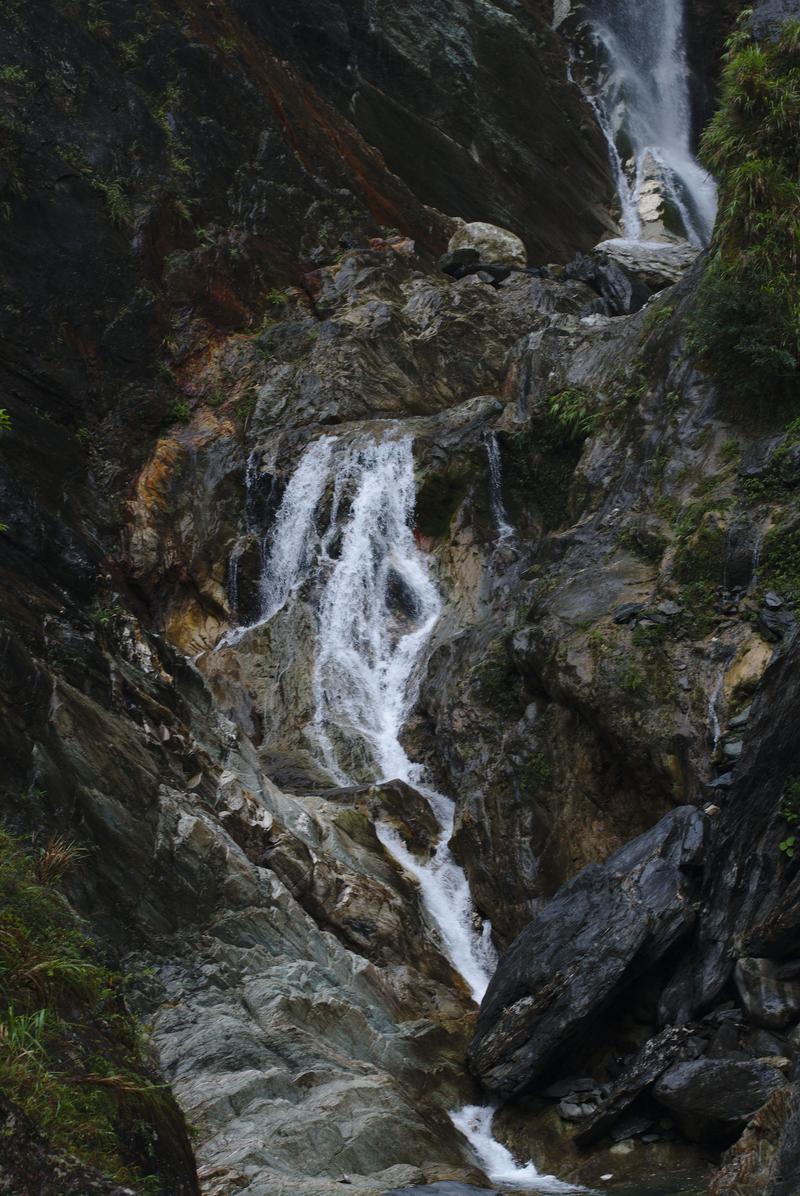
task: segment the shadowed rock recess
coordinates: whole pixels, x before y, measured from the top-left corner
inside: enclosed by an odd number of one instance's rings
[[[744,405],[704,370],[689,329],[707,255],[661,222],[657,240],[622,239],[614,162],[631,152],[579,88],[594,68],[584,29],[592,4],[522,0],[142,0],[6,0],[0,18],[0,1192],[33,1194],[466,1196],[563,1190],[553,1180],[623,1193],[797,1196],[800,1167],[800,640],[800,426],[792,397]],[[723,44],[740,6],[676,0],[693,147],[716,102]],[[757,5],[754,35],[775,38],[792,5]]]

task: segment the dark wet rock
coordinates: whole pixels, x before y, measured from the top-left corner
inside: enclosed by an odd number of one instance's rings
[[[613,1142],[623,1141],[636,1136],[642,1136],[645,1141],[645,1134],[652,1126],[654,1121],[653,1117],[639,1113],[633,1112],[621,1117],[608,1133]],[[659,1134],[653,1134],[651,1140],[658,1140]]]
[[[474,247],[465,246],[448,252],[440,257],[438,263],[439,269],[444,273],[456,278],[461,278],[477,269],[481,260],[479,252]]]
[[[626,603],[616,608],[613,614],[613,619],[615,623],[622,625],[629,623],[637,619],[644,610],[644,604],[638,603]]]
[[[797,0],[760,0],[753,5],[750,17],[750,24],[754,34],[758,38],[775,36],[786,21],[798,16]]]
[[[552,1084],[542,1091],[541,1095],[551,1099],[558,1099],[576,1094],[592,1092],[597,1090],[596,1081],[590,1077],[579,1077],[571,1078],[567,1077]]]
[[[660,1006],[663,1022],[687,1022],[695,1011],[710,1007],[730,978],[735,961],[734,940],[751,957],[775,959],[779,964],[797,957],[800,928],[800,887],[796,873],[779,849],[787,824],[778,816],[788,778],[800,772],[800,752],[794,715],[800,698],[799,644],[796,638],[769,667],[745,727],[742,755],[727,796],[724,815],[713,821],[702,909],[693,941],[664,992]]]
[[[704,1048],[691,1030],[685,1027],[669,1027],[645,1044],[633,1062],[614,1083],[608,1096],[599,1106],[592,1118],[577,1134],[576,1141],[579,1146],[587,1147],[612,1130],[641,1094],[655,1082],[659,1076],[678,1061],[691,1060]],[[649,1128],[653,1119],[647,1119],[643,1129]],[[620,1137],[630,1136],[623,1132]]]
[[[771,1057],[780,1058],[790,1058],[794,1053],[794,1049],[787,1039],[757,1028],[748,1028],[742,1038],[742,1046],[749,1058],[760,1059]]]
[[[601,252],[596,252],[590,255],[579,255],[565,267],[564,276],[568,279],[580,281],[592,288],[602,300],[602,314],[618,316],[638,311],[648,300],[652,292],[648,287],[607,255]]]
[[[768,591],[764,597],[764,603],[767,608],[774,611],[782,608],[784,604],[784,600],[773,591]]]
[[[743,958],[738,960],[734,972],[734,981],[744,1009],[751,1020],[760,1026],[776,1029],[784,1028],[800,1016],[800,979],[790,978],[782,979],[779,974],[779,967],[773,959]]]
[[[761,634],[769,641],[776,643],[781,641],[795,626],[795,620],[790,611],[771,609],[765,606],[758,613],[756,625]]]
[[[763,478],[770,469],[776,450],[784,444],[786,437],[782,434],[763,438],[748,445],[743,454],[738,470],[739,476],[743,478]]]
[[[800,484],[800,444],[794,444],[786,450],[781,459],[779,467],[779,474],[782,481],[787,487],[794,488]]]
[[[800,1087],[795,1083],[791,1095],[787,1099],[787,1107],[770,1179],[770,1185],[765,1196],[792,1196],[797,1189],[797,1178],[800,1173]]]
[[[0,1095],[0,1133],[2,1137],[2,1148],[0,1152],[0,1191],[16,1196],[27,1194],[39,1196],[136,1196],[133,1188],[111,1181],[93,1168],[82,1164],[73,1156],[64,1151],[53,1150],[20,1108]],[[200,1189],[173,1175],[174,1192],[194,1196]]]
[[[305,0],[299,11],[251,4],[245,9],[250,30],[265,29],[277,57],[288,59],[341,112],[347,112],[364,139],[380,151],[389,167],[423,202],[453,216],[513,228],[539,260],[567,259],[576,244],[585,249],[613,226],[601,204],[612,199],[606,145],[566,75],[565,46],[550,30],[550,14],[536,7],[435,0],[398,7],[383,4],[379,13],[362,0],[355,4]],[[556,181],[551,168],[553,153],[572,164]],[[570,233],[561,232],[568,211]],[[501,76],[510,86],[495,86]]]
[[[774,1066],[757,1061],[700,1059],[678,1064],[663,1075],[653,1089],[654,1098],[673,1115],[688,1138],[695,1141],[731,1141],[774,1093],[786,1085],[785,1077]]]
[[[753,706],[749,705],[737,715],[730,720],[729,727],[733,729],[738,729],[744,727],[749,719],[752,708]]]
[[[726,534],[724,575],[728,589],[744,588],[750,585],[753,579],[754,563],[757,557],[758,545],[763,534],[761,528],[747,517],[741,517],[731,521]]]
[[[695,882],[691,874],[702,858],[705,818],[696,809],[679,808],[601,865],[590,866],[562,888],[503,955],[482,1004],[476,1032],[468,1053],[470,1067],[486,1088],[505,1097],[524,1092],[575,1035],[587,1030],[603,1008],[691,929],[694,919]]]

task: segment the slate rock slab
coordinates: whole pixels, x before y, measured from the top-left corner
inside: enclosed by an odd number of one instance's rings
[[[756,1060],[701,1059],[678,1064],[667,1071],[653,1088],[653,1095],[673,1116],[687,1137],[694,1141],[732,1141],[744,1128],[749,1120],[786,1081],[781,1071],[767,1063]]]
[[[482,1004],[475,1035],[468,1051],[468,1065],[486,1088],[507,1098],[525,1091],[568,1043],[591,1023],[625,986],[644,973],[692,927],[695,917],[696,875],[704,844],[705,816],[693,807],[681,807],[668,813],[656,826],[621,849],[602,865],[590,865],[563,886],[503,955]]]

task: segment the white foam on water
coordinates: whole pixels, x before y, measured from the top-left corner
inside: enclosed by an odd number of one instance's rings
[[[451,1115],[451,1119],[456,1127],[471,1144],[483,1168],[493,1183],[505,1188],[540,1194],[586,1192],[587,1189],[569,1184],[552,1176],[542,1175],[531,1160],[525,1165],[517,1164],[511,1152],[492,1136],[492,1122],[495,1110],[492,1106],[473,1106],[464,1107]]]
[[[603,72],[593,93],[588,95],[606,139],[619,199],[625,236],[637,242],[643,236],[640,203],[649,157],[657,167],[663,193],[679,215],[687,239],[697,247],[709,243],[716,214],[716,184],[706,169],[697,161],[691,146],[691,109],[685,37],[684,0],[648,0],[645,13],[640,0],[588,0],[587,9],[588,22]],[[629,146],[630,160],[623,160],[619,145]]]
[[[502,464],[498,439],[496,433],[492,431],[486,433],[485,438],[488,465],[490,505],[497,529],[502,539],[507,539],[514,535],[514,529],[509,520],[503,499],[502,486]]]

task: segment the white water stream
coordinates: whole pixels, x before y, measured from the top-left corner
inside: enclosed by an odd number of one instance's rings
[[[475,1001],[480,1003],[496,963],[489,922],[482,922],[473,906],[467,878],[448,848],[453,826],[453,802],[425,784],[422,767],[410,760],[400,741],[401,730],[413,705],[432,636],[443,602],[413,535],[415,492],[412,441],[388,429],[381,439],[365,436],[354,441],[325,436],[307,446],[286,488],[266,544],[259,625],[269,621],[309,581],[317,618],[313,685],[314,717],[307,734],[331,779],[338,785],[399,779],[416,788],[428,801],[442,829],[430,860],[418,860],[391,826],[378,823],[377,834],[388,851],[417,881],[429,915],[439,931],[444,951],[469,987]],[[508,1150],[491,1136],[492,1107],[469,1106],[452,1114],[453,1122],[469,1141],[494,1184],[543,1193],[579,1190],[539,1173],[532,1162],[519,1167]],[[242,627],[225,639],[234,644],[248,629]]]
[[[643,190],[656,175],[658,188],[679,216],[686,238],[696,246],[708,244],[716,215],[716,187],[710,175],[696,160],[691,146],[691,111],[683,0],[607,0],[587,0],[585,11],[598,59],[600,75],[594,94],[589,95],[608,145],[620,203],[625,238],[641,241],[643,228],[641,209]]]
[[[514,529],[509,520],[503,499],[502,486],[502,466],[499,443],[496,432],[490,431],[485,434],[485,441],[487,456],[489,479],[489,491],[492,514],[501,539],[508,539],[514,535]]]

